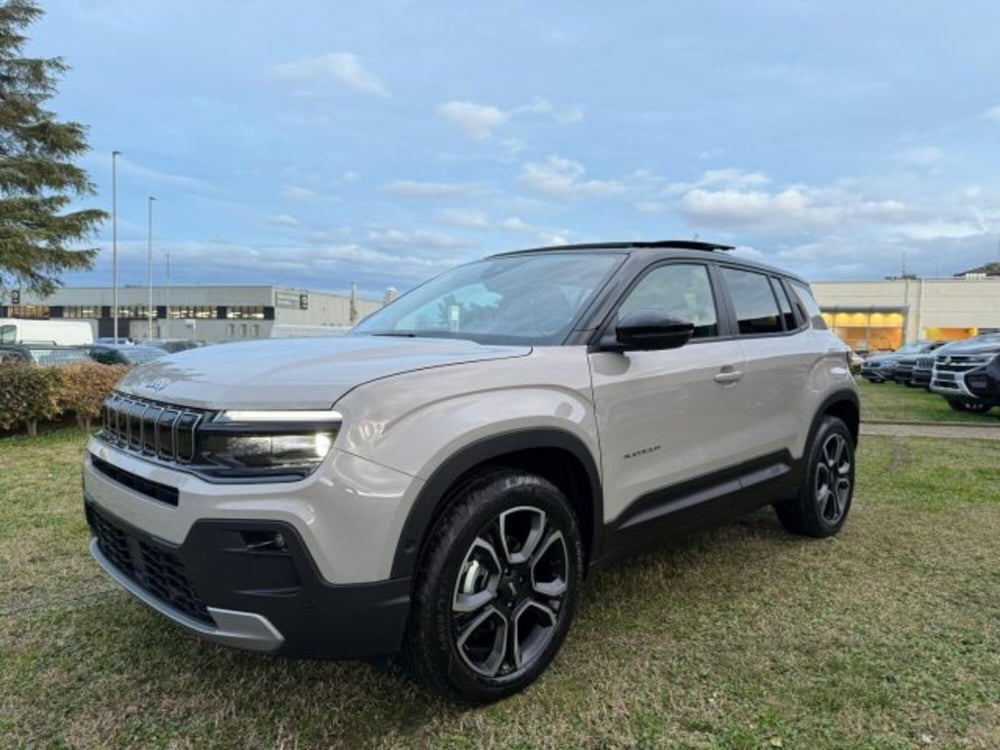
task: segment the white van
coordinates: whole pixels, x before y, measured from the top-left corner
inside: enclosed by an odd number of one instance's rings
[[[85,345],[93,343],[94,339],[93,323],[85,320],[45,320],[0,318],[0,344],[25,343],[49,343],[59,345]]]

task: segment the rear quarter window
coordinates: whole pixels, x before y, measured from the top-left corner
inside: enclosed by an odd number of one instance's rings
[[[808,286],[798,281],[790,281],[789,283],[795,300],[798,304],[800,312],[804,318],[810,321],[813,328],[816,329],[826,330],[827,326],[822,314],[820,307]]]

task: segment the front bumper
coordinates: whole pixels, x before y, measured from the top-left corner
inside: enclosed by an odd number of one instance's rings
[[[287,483],[210,483],[183,471],[157,464],[91,439],[83,464],[83,488],[87,518],[93,538],[92,552],[98,564],[135,597],[186,630],[227,645],[298,656],[333,658],[366,658],[398,652],[409,610],[410,578],[391,578],[392,559],[411,500],[423,483],[412,477],[334,449],[322,467],[305,480]],[[266,541],[281,538],[280,548]]]
[[[400,647],[410,604],[410,578],[399,578],[374,583],[337,585],[323,582],[297,531],[287,523],[245,520],[205,520],[197,522],[182,545],[172,545],[125,522],[85,497],[86,517],[92,533],[90,550],[97,563],[123,588],[152,609],[188,631],[225,645],[292,656],[322,658],[363,658],[394,654]],[[261,548],[261,540],[281,538],[281,547]]]

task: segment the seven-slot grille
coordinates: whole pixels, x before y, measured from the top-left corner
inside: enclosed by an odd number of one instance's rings
[[[123,395],[116,392],[104,401],[102,412],[103,429],[99,436],[105,441],[123,449],[173,462],[190,463],[195,456],[195,430],[208,412]]]
[[[917,359],[916,369],[921,370],[925,370],[929,371],[933,368],[934,360],[934,356],[929,356],[925,357],[921,357]]]
[[[86,507],[87,520],[103,554],[115,567],[130,579],[160,600],[193,618],[209,624],[214,624],[207,608],[189,582],[182,561],[169,550],[138,533],[123,526],[88,503]]]

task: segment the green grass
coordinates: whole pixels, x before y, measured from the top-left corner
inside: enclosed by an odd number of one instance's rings
[[[873,384],[859,377],[857,379],[861,395],[862,419],[901,421],[954,422],[988,424],[1000,426],[1000,407],[996,407],[984,414],[974,414],[953,411],[943,397],[935,393],[925,391],[923,388],[911,388],[892,382]]]
[[[79,494],[81,434],[68,429],[37,440],[7,439],[0,446],[0,747],[478,747],[903,748],[1000,748],[1000,445],[983,441],[868,438],[860,445],[857,501],[843,534],[831,540],[806,540],[783,534],[769,510],[694,538],[684,544],[616,567],[591,580],[567,642],[547,674],[527,692],[485,709],[462,709],[440,702],[397,673],[362,664],[288,660],[228,650],[187,636],[115,589],[89,559]]]

